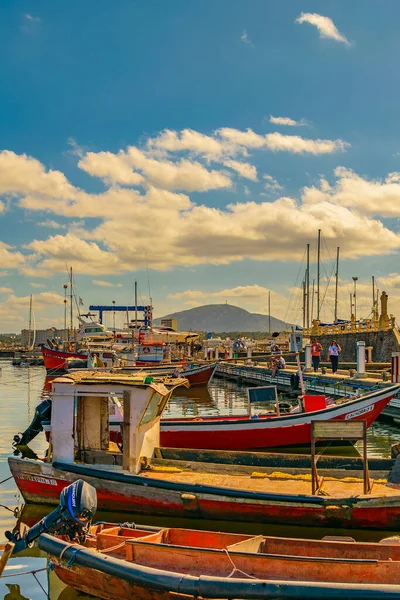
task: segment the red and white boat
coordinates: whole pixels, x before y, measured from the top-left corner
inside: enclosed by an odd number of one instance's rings
[[[309,479],[301,480],[296,472],[277,481],[265,469],[262,478],[252,477],[259,466],[257,455],[241,472],[234,453],[227,453],[228,465],[221,460],[221,451],[207,451],[212,459],[206,464],[199,453],[199,462],[182,461],[179,468],[156,456],[163,450],[159,448],[160,434],[159,425],[163,411],[176,385],[186,385],[184,378],[166,381],[155,378],[147,383],[140,377],[123,374],[79,371],[53,381],[52,434],[52,453],[44,460],[9,457],[9,467],[26,502],[58,504],[60,492],[72,482],[82,478],[96,488],[99,509],[181,517],[262,522],[355,528],[371,528],[398,530],[400,516],[400,493],[381,481],[375,481],[372,493],[362,493],[361,480],[337,476],[326,481],[325,496],[316,496],[311,493]],[[126,410],[122,452],[107,443],[109,423],[107,412],[108,403],[103,400],[111,394],[121,399]],[[360,399],[349,402],[346,415],[350,419],[362,418],[374,411],[375,404],[380,408],[399,388],[398,384],[384,390],[377,390]],[[334,414],[338,407],[326,410]]]
[[[240,416],[169,419],[163,418],[161,422],[161,445],[165,447],[203,449],[241,450],[263,448],[272,448],[311,444],[311,422],[333,420],[365,420],[369,428],[394,396],[398,388],[393,386],[368,393],[343,403],[342,399],[327,406],[326,396],[305,396],[300,400],[302,411],[279,415],[273,414],[261,415],[254,417]]]
[[[41,346],[42,355],[44,360],[44,364],[47,372],[54,373],[66,371],[68,367],[67,366],[69,360],[87,360],[87,353],[68,352],[50,348],[47,346]]]

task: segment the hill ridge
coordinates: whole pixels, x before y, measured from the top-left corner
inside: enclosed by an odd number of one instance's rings
[[[240,331],[247,332],[252,331],[269,332],[269,316],[259,313],[252,313],[244,309],[234,305],[224,303],[222,304],[208,304],[181,311],[174,312],[154,320],[154,325],[159,325],[164,318],[176,318],[178,322],[178,328],[181,330],[189,330],[220,333],[218,332]],[[271,331],[282,331],[287,325],[285,322],[271,315]]]

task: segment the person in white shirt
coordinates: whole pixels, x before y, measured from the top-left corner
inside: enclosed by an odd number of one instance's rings
[[[328,350],[328,358],[330,359],[332,367],[332,373],[336,373],[337,371],[338,365],[339,353],[341,352],[341,348],[338,343],[334,340],[333,340]]]

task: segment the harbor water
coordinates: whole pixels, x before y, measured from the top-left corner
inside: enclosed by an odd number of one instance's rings
[[[7,459],[13,453],[12,440],[14,435],[24,430],[31,420],[36,406],[44,393],[45,371],[43,367],[20,368],[11,366],[11,361],[2,361],[0,376],[1,393],[0,402],[2,418],[0,426],[0,541],[5,540],[4,531],[13,528],[19,518],[24,522],[30,522],[45,515],[51,509],[34,506],[23,507],[23,501],[10,475]],[[0,584],[0,599],[15,600],[28,599],[37,600],[49,597],[53,600],[72,600],[78,598],[78,593],[62,584],[53,572],[48,570],[46,557],[35,547],[10,560]],[[247,387],[228,381],[215,378],[208,388],[193,388],[177,392],[172,398],[166,410],[165,416],[203,417],[209,415],[245,414],[247,410]],[[145,517],[132,514],[129,520],[139,523],[209,529],[237,531],[299,537],[320,537],[325,534],[320,529],[264,525],[202,521]],[[390,445],[400,441],[400,428],[384,421],[378,421],[369,429],[367,437],[368,455],[372,457],[390,457]],[[371,540],[389,536],[389,532],[358,532],[350,532],[358,540]],[[47,446],[43,432],[29,446],[39,456],[43,456]],[[126,521],[128,516],[108,513],[105,518],[118,522]],[[106,515],[99,513],[97,517],[100,521]],[[260,406],[254,405],[254,411],[261,410]],[[79,593],[80,600],[86,597]],[[345,535],[342,529],[338,534]],[[342,453],[350,450],[342,449]]]

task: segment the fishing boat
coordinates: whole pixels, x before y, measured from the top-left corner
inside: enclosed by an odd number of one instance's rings
[[[398,537],[384,539],[379,543],[357,543],[353,538],[337,536],[317,540],[285,538],[259,535],[246,535],[176,528],[155,527],[126,523],[119,525],[104,522],[92,525],[97,507],[97,492],[91,485],[82,480],[78,480],[62,490],[57,508],[30,528],[15,527],[13,531],[6,532],[7,540],[0,561],[0,575],[9,557],[24,551],[36,540],[40,549],[48,554],[50,565],[62,582],[82,592],[107,600],[129,600],[134,597],[144,600],[168,600],[180,596],[209,599],[230,598],[258,600],[265,598],[307,599],[312,598],[366,598],[379,600],[400,597],[400,547]]]
[[[186,380],[172,379],[168,381],[122,374],[80,371],[52,381],[53,404],[51,421],[52,431],[52,453],[44,460],[28,460],[14,456],[9,458],[10,470],[26,502],[55,504],[63,488],[81,477],[97,489],[99,509],[181,517],[295,524],[356,528],[398,529],[400,525],[400,494],[383,480],[375,481],[372,492],[365,493],[359,480],[337,477],[327,478],[323,497],[311,494],[309,478],[299,478],[297,472],[276,477],[264,473],[259,478],[256,459],[243,473],[237,473],[235,454],[223,464],[218,451],[209,451],[210,462],[203,462],[199,451],[199,461],[186,462],[186,467],[174,466],[160,459],[160,424],[162,413],[176,385],[186,384]],[[124,409],[123,450],[109,445],[109,396],[119,397]],[[395,393],[399,386],[392,386],[390,393]]]
[[[181,593],[187,597],[255,599],[262,598],[393,598],[400,594],[400,546],[397,538],[384,540],[380,543],[356,543],[352,538],[312,540],[243,535],[173,528],[162,528],[156,531],[123,525],[101,524],[92,527],[84,543],[72,543],[63,536],[43,534],[39,539],[39,548],[48,554],[57,575],[66,584],[80,591],[108,600],[172,598]]]

